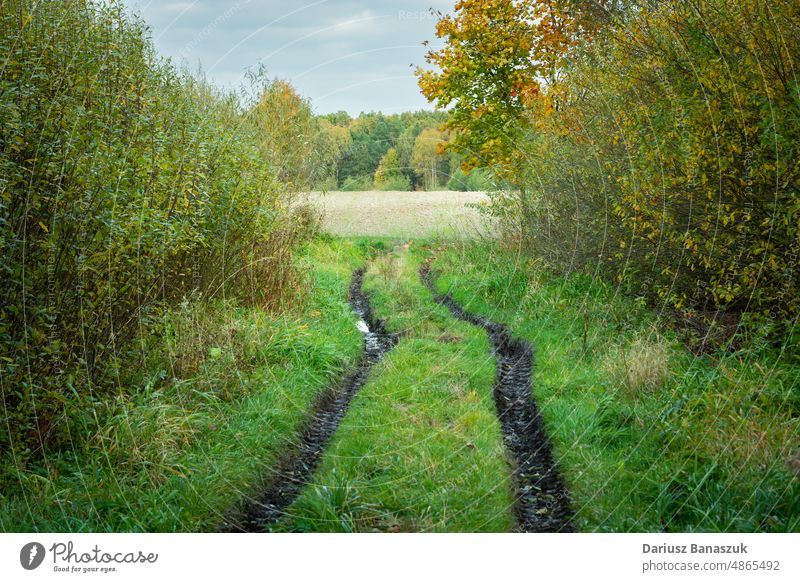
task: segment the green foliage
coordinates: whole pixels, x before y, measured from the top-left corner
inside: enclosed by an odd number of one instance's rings
[[[68,442],[71,421],[90,417],[93,401],[127,390],[119,376],[132,338],[150,313],[185,296],[247,295],[249,301],[278,306],[291,259],[291,246],[299,239],[285,210],[287,202],[271,165],[263,160],[264,127],[233,97],[179,72],[156,57],[144,25],[126,15],[120,2],[99,5],[91,1],[43,2],[12,0],[0,5],[3,65],[0,69],[0,286],[0,373],[3,403],[1,449],[15,451],[19,460]],[[253,283],[268,261],[279,287]]]
[[[415,140],[423,129],[435,127],[441,124],[446,116],[439,112],[420,111],[389,115],[379,113],[363,113],[353,120],[343,112],[325,115],[318,118],[322,132],[328,136],[322,140],[337,143],[334,155],[326,159],[328,164],[323,171],[326,175],[335,176],[341,190],[353,190],[370,189],[361,187],[363,177],[367,176],[372,180],[382,159],[391,148],[395,148],[401,173],[405,176],[406,180],[393,180],[394,189],[411,190],[416,184],[416,176],[411,166],[411,158]]]
[[[506,0],[460,2],[460,12],[441,21],[439,32],[449,36],[445,48],[429,55],[437,70],[419,73],[424,94],[441,105],[452,105],[450,123],[461,151],[501,167],[514,189],[495,198],[495,212],[505,218],[506,230],[557,269],[601,270],[624,289],[660,305],[689,312],[752,311],[773,325],[773,334],[787,333],[800,310],[800,85],[792,71],[800,67],[800,49],[794,39],[800,10],[791,0],[710,0],[705,2],[577,3],[570,1],[517,3]],[[513,87],[520,59],[549,66],[532,82],[536,98],[526,99]],[[525,4],[540,15],[556,15],[552,31],[542,28],[548,18],[532,19],[521,13]],[[485,49],[500,46],[511,51],[508,64],[502,51]]]
[[[466,191],[487,192],[495,189],[494,183],[490,174],[485,168],[475,168],[465,173],[461,168],[457,168],[453,173],[447,186],[449,190],[462,191]]]
[[[438,190],[448,182],[450,166],[448,156],[443,155],[445,146],[447,142],[445,133],[432,127],[421,131],[415,141],[410,163],[423,189],[431,191]]]
[[[799,531],[800,517],[797,443],[800,429],[797,389],[800,363],[785,352],[748,346],[732,352],[722,349],[699,359],[683,349],[642,304],[620,294],[602,278],[573,274],[565,276],[544,270],[540,260],[532,260],[515,248],[502,249],[487,243],[467,243],[442,251],[433,265],[438,272],[437,287],[449,291],[471,310],[507,324],[515,333],[535,343],[537,356],[533,388],[570,490],[579,528],[585,531]]]
[[[397,152],[395,148],[390,148],[381,160],[375,173],[374,180],[375,188],[379,190],[410,190],[410,183],[408,178],[404,175],[400,166]]]
[[[324,120],[317,120],[312,115],[310,103],[299,95],[289,83],[278,78],[266,82],[251,113],[254,120],[261,128],[259,144],[266,162],[273,168],[282,184],[292,191],[305,190],[328,173],[346,145],[348,137],[343,129],[332,125]]]
[[[374,182],[372,178],[368,176],[361,176],[357,177],[349,177],[345,179],[340,188],[343,191],[371,191],[374,187]]]
[[[100,416],[85,445],[47,454],[47,463],[13,463],[7,454],[0,465],[0,531],[158,531],[219,531],[223,517],[240,496],[261,484],[264,468],[273,465],[299,430],[315,398],[358,361],[364,344],[346,299],[352,271],[364,261],[361,248],[351,242],[312,242],[298,254],[299,265],[308,276],[309,300],[291,310],[273,314],[229,300],[185,301],[156,316],[139,339],[141,351],[127,360],[122,379],[135,390],[105,398],[92,411]]]
[[[384,179],[381,183],[380,187],[375,186],[380,190],[387,191],[399,191],[406,192],[411,190],[411,181],[404,175],[397,175]]]

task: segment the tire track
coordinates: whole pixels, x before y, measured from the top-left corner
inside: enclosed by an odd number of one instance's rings
[[[312,476],[329,441],[338,427],[356,393],[365,385],[371,368],[398,342],[398,335],[387,333],[383,321],[374,318],[368,298],[362,290],[364,268],[355,271],[350,284],[348,301],[360,318],[357,325],[364,337],[364,352],[358,365],[346,374],[338,385],[328,388],[319,395],[300,433],[299,444],[287,451],[280,460],[263,493],[249,500],[235,512],[235,516],[226,520],[227,525],[226,532],[259,532],[282,517],[286,509],[299,495]]]
[[[420,276],[424,284],[430,289],[435,301],[447,307],[455,317],[485,329],[489,337],[497,364],[493,395],[506,446],[514,465],[513,473],[516,490],[515,512],[519,530],[526,532],[565,532],[573,530],[569,496],[552,454],[552,446],[548,437],[538,408],[532,396],[533,349],[528,342],[514,338],[505,326],[464,310],[449,293],[441,294],[436,291],[430,265],[433,259],[428,259],[420,269]]]

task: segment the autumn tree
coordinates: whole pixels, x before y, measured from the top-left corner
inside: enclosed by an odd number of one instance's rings
[[[446,142],[444,133],[434,128],[429,128],[422,131],[416,138],[410,162],[414,171],[421,181],[425,190],[436,190],[448,181],[449,174],[449,157],[444,154],[444,148]]]
[[[315,155],[319,130],[312,115],[309,103],[285,80],[276,79],[267,82],[253,112],[262,129],[261,148],[266,161],[277,169],[278,178],[291,189],[299,190],[309,186],[318,167]]]
[[[441,49],[428,51],[425,60],[435,68],[430,70],[416,69],[420,87],[427,99],[450,114],[446,126],[451,133],[450,147],[463,154],[465,169],[478,165],[491,166],[513,182],[519,175],[525,157],[519,145],[529,134],[531,119],[527,112],[534,101],[549,98],[548,106],[553,107],[558,94],[552,89],[570,49],[581,35],[587,33],[589,19],[576,18],[585,2],[557,2],[538,0],[461,0],[455,4],[455,15],[443,15],[436,24],[436,36],[446,41]]]
[[[410,186],[400,167],[398,155],[395,148],[390,148],[382,158],[375,173],[374,178],[375,187],[380,190],[408,190]]]
[[[757,312],[775,322],[791,322],[798,314],[800,228],[798,218],[800,109],[795,71],[800,65],[796,29],[800,16],[796,0],[725,0],[640,2],[548,0],[461,0],[452,16],[442,16],[436,29],[445,46],[426,55],[433,70],[418,70],[420,87],[429,100],[449,112],[450,147],[464,154],[465,166],[486,165],[513,187],[496,201],[499,213],[518,229],[518,238],[554,268],[581,268],[605,274],[627,290],[680,310],[713,312],[718,309]]]

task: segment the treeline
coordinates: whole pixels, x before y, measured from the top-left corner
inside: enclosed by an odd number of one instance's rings
[[[292,248],[313,228],[313,217],[292,210],[292,193],[314,177],[312,170],[293,161],[311,153],[296,136],[308,106],[284,82],[256,82],[253,98],[222,93],[165,63],[155,53],[144,24],[126,14],[121,2],[5,0],[0,6],[0,320],[0,387],[3,396],[0,450],[20,463],[43,450],[74,442],[96,418],[102,401],[126,393],[125,371],[142,347],[131,340],[146,329],[148,318],[183,298],[229,297],[268,308],[279,308],[293,292]]]
[[[800,62],[800,3],[788,0],[608,1],[462,0],[454,15],[441,18],[437,30],[446,46],[427,55],[434,70],[418,70],[421,88],[429,99],[449,111],[450,147],[467,157],[470,165],[490,167],[514,186],[495,199],[495,209],[505,217],[509,232],[557,270],[579,269],[604,274],[629,291],[688,314],[744,311],[778,334],[792,329],[800,310],[800,88],[797,73]]]
[[[317,121],[322,141],[330,145],[319,149],[327,153],[324,174],[313,186],[318,190],[440,190],[444,189],[484,191],[493,188],[488,173],[480,169],[466,173],[461,169],[461,156],[455,152],[445,152],[444,146],[448,140],[448,134],[440,128],[448,117],[442,112],[419,111],[388,115],[373,112],[363,113],[354,119],[344,112],[319,116]]]

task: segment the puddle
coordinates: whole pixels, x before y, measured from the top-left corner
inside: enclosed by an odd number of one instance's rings
[[[360,318],[356,325],[364,338],[364,352],[359,364],[345,375],[339,384],[324,391],[318,397],[300,434],[299,443],[286,452],[271,475],[265,481],[267,485],[262,493],[247,500],[244,506],[235,512],[236,516],[229,519],[226,531],[237,532],[261,532],[286,514],[286,509],[300,494],[313,475],[327,444],[337,429],[354,396],[366,382],[371,368],[398,342],[398,336],[386,332],[383,321],[373,318],[369,299],[362,290],[364,270],[360,269],[354,272],[349,289],[349,303]]]

